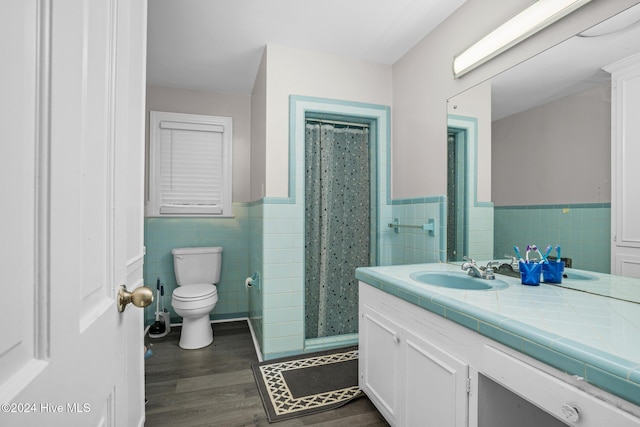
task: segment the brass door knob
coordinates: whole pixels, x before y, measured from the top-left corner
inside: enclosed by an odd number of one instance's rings
[[[127,304],[132,303],[134,306],[143,308],[148,306],[154,301],[153,291],[149,287],[143,286],[136,288],[133,292],[129,292],[124,285],[120,285],[118,295],[117,308],[119,312],[123,312]]]

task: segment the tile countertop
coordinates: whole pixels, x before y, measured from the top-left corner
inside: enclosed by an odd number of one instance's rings
[[[590,383],[640,407],[640,304],[554,285],[524,286],[518,279],[496,274],[498,278],[510,283],[506,289],[481,291],[452,289],[424,284],[410,278],[410,274],[425,271],[459,272],[465,274],[458,266],[450,264],[418,264],[386,267],[365,267],[356,269],[356,278],[370,285],[435,313],[569,374],[579,376]],[[588,272],[583,272],[599,277],[587,285],[591,293],[601,288],[604,295],[612,288],[621,286],[620,279],[624,279],[624,287],[634,287],[633,295],[640,290],[640,280]],[[573,281],[574,288],[579,287],[578,281]]]

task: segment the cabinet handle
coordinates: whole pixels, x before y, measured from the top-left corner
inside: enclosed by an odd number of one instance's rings
[[[560,409],[562,414],[567,421],[572,422],[576,422],[580,419],[578,408],[575,407],[569,404],[563,404]]]
[[[395,343],[399,343],[400,341],[400,336],[399,338],[398,334],[394,334],[393,337],[393,339]]]

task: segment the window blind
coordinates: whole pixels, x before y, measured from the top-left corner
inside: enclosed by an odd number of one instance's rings
[[[224,126],[190,123],[162,121],[160,125],[161,133],[160,170],[161,192],[161,200],[160,213],[175,213],[180,212],[210,214],[222,214],[222,208],[224,167],[223,160],[223,138]]]

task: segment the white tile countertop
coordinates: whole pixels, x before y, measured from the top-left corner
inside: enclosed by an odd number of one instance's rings
[[[519,279],[496,274],[496,278],[507,282],[509,287],[499,290],[464,290],[428,285],[412,279],[411,274],[424,271],[459,272],[465,274],[458,265],[440,263],[358,268],[355,277],[366,283],[464,326],[569,374],[582,377],[588,382],[636,405],[640,405],[640,304],[632,301],[640,301],[640,280],[577,270],[572,271],[596,276],[598,280],[564,280],[561,286],[541,283],[538,287],[522,285]],[[622,300],[604,295],[613,295],[624,298]]]

